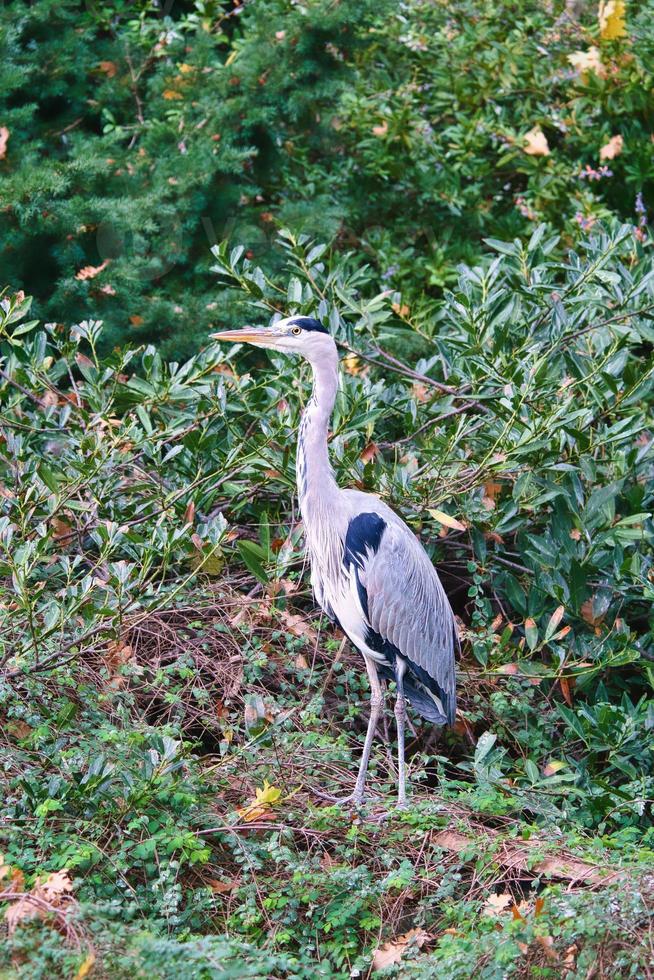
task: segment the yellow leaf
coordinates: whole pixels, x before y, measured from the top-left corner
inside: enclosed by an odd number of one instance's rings
[[[619,134],[610,138],[610,139],[600,150],[600,161],[611,160],[620,155],[623,149],[624,143],[623,136]]]
[[[606,77],[606,71],[602,62],[598,47],[592,46],[586,52],[579,50],[574,52],[568,56],[568,61],[579,73],[585,83],[588,72],[592,72],[600,78]]]
[[[428,512],[434,519],[443,525],[451,529],[463,531],[467,530],[467,526],[453,517],[437,509],[429,509]]]
[[[363,369],[361,361],[356,355],[349,353],[342,361],[342,366],[347,373],[353,375],[357,375],[361,373]]]
[[[562,761],[558,760],[552,760],[543,768],[543,774],[546,778],[554,775],[562,769],[566,768],[566,763]]]
[[[75,976],[75,980],[84,980],[90,973],[95,963],[95,955],[90,952],[80,966]]]
[[[163,98],[166,100],[179,100],[183,99],[183,95],[175,90],[169,89],[163,90]]]
[[[237,809],[237,814],[246,822],[253,822],[260,819],[271,819],[272,815],[270,811],[272,807],[280,801],[281,794],[281,790],[271,785],[265,779],[263,787],[255,789],[255,799],[244,807]]]
[[[7,127],[1,125],[0,130],[0,160],[4,159],[6,155],[6,151],[10,132]]]
[[[270,785],[268,781],[264,779],[264,784],[262,788],[257,788],[255,792],[257,805],[272,805],[277,802],[278,802],[281,796],[281,791],[280,789]]]
[[[626,7],[625,0],[600,0],[598,11],[598,16],[600,31],[600,35],[603,40],[614,40],[627,36],[626,25]]]
[[[524,137],[525,142],[524,151],[527,155],[542,156],[546,156],[550,154],[550,150],[547,141],[546,137],[539,126],[535,126]]]

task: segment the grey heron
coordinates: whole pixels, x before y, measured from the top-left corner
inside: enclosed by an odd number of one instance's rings
[[[293,315],[265,327],[250,327],[211,334],[213,339],[254,345],[304,357],[313,369],[313,391],[301,418],[297,447],[296,471],[299,505],[303,521],[314,595],[324,611],[343,631],[363,656],[371,688],[370,717],[354,792],[342,802],[362,803],[371,748],[384,700],[380,677],[396,681],[395,713],[398,749],[398,805],[404,805],[406,792],[405,747],[406,699],[426,719],[438,725],[453,724],[456,710],[455,651],[457,636],[453,612],[437,573],[424,548],[405,522],[377,496],[337,485],[328,454],[328,429],[339,384],[339,358],[334,340],[318,319]]]

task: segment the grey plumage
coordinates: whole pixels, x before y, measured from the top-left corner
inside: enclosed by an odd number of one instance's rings
[[[304,317],[289,317],[266,328],[250,328],[213,335],[218,339],[246,342],[304,356],[313,367],[314,389],[304,412],[299,430],[296,467],[299,502],[304,524],[314,594],[319,605],[339,625],[363,655],[371,686],[371,714],[357,781],[351,800],[361,802],[367,766],[382,700],[379,676],[396,681],[396,715],[398,735],[398,802],[405,800],[404,725],[405,697],[426,718],[438,724],[453,724],[456,708],[455,675],[456,628],[453,613],[436,572],[423,547],[402,519],[375,495],[337,486],[328,456],[328,428],[338,386],[338,354],[333,340],[316,320]]]

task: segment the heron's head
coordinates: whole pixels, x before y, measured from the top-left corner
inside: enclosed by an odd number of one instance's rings
[[[238,330],[223,331],[210,335],[212,339],[237,343],[247,343],[255,346],[268,348],[285,353],[301,355],[313,363],[333,358],[336,350],[333,339],[323,325],[317,320],[310,317],[296,315],[282,319],[267,327],[248,327]]]

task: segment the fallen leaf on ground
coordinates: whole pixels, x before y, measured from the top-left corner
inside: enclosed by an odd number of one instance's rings
[[[514,904],[512,896],[508,893],[503,893],[499,894],[493,893],[486,900],[482,909],[483,914],[496,917],[500,915]]]
[[[227,881],[222,881],[215,879],[210,879],[208,883],[211,889],[214,894],[225,894],[230,892],[237,886],[238,882],[237,880]]]
[[[383,969],[400,961],[409,944],[413,945],[420,949],[431,939],[430,934],[421,929],[416,928],[408,931],[408,932],[385,944],[374,952],[372,962],[372,970],[375,971]]]
[[[281,790],[271,785],[268,780],[264,780],[264,785],[260,788],[256,788],[255,793],[255,799],[244,807],[236,809],[237,814],[246,822],[252,822],[262,819],[272,819],[271,808],[280,802],[281,796]]]
[[[45,919],[51,914],[56,913],[63,907],[73,887],[66,869],[49,874],[43,881],[37,881],[29,893],[10,903],[5,911],[5,919],[9,935],[13,934],[20,923],[36,918]]]
[[[90,973],[95,963],[96,959],[94,953],[89,953],[76,972],[74,980],[84,980]]]

